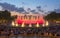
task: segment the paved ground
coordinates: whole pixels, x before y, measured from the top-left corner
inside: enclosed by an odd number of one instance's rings
[[[30,34],[28,35],[29,34],[25,35],[24,34],[20,35],[16,35],[4,36],[0,36],[0,38],[60,38],[60,37],[59,37],[55,36],[57,37],[51,36],[42,36]]]

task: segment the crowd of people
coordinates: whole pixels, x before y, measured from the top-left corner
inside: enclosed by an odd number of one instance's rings
[[[8,35],[15,34],[13,35],[25,34],[35,34],[44,35],[46,33],[48,35],[52,34],[50,35],[54,36],[57,35],[55,36],[60,36],[60,26],[59,25],[57,26],[58,25],[54,26],[42,27],[37,28],[35,27],[12,27],[1,25],[0,26],[0,35]]]

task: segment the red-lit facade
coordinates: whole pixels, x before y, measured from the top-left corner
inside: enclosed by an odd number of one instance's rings
[[[44,22],[43,16],[42,16],[39,14],[21,14],[17,16],[16,23],[20,24],[24,23],[25,24],[38,24],[36,23],[40,24],[44,24],[45,20]]]

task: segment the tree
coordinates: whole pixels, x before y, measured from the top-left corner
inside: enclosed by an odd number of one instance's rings
[[[11,16],[11,13],[7,10],[3,11],[0,11],[0,19],[1,23],[8,23],[12,21],[12,20],[16,18],[16,16]]]
[[[52,21],[60,19],[60,13],[52,12],[46,16],[45,17],[46,20],[48,20]]]

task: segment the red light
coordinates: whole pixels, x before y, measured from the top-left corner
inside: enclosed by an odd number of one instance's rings
[[[38,23],[40,24],[43,24],[44,22],[44,20],[42,16],[39,21],[38,19]]]
[[[18,19],[17,22],[18,24],[22,24],[24,22]]]
[[[41,18],[37,20],[23,20],[25,19],[22,20],[18,17],[16,21],[17,21],[18,24],[22,24],[24,22],[26,24],[35,24],[39,23],[40,24],[44,24],[45,21],[44,21],[43,17],[39,17]]]

